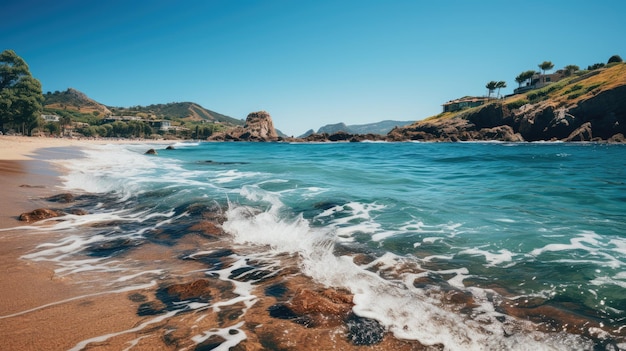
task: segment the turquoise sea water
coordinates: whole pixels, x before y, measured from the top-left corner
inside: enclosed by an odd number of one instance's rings
[[[25,258],[54,261],[63,275],[86,271],[113,271],[109,264],[122,252],[155,240],[151,236],[155,229],[177,231],[176,223],[188,220],[191,215],[183,210],[194,204],[225,209],[226,221],[223,225],[233,246],[244,247],[251,256],[270,261],[282,253],[298,255],[300,272],[325,285],[350,290],[355,296],[355,314],[376,320],[398,338],[417,340],[427,345],[442,344],[448,349],[614,349],[626,346],[626,145],[545,143],[348,143],[301,144],[273,143],[178,143],[173,150],[158,149],[158,156],[143,155],[148,145],[110,145],[86,150],[83,158],[59,161],[70,171],[64,178],[64,188],[98,195],[89,216],[71,218],[73,228],[84,227],[80,234],[72,232],[72,239],[53,244],[56,250],[42,249]],[[472,307],[463,309],[445,301],[450,291],[473,297]],[[544,311],[557,311],[583,322],[569,330],[568,321],[556,321]],[[115,229],[94,228],[93,222],[116,219]],[[88,265],[72,255],[81,253],[99,257]],[[118,249],[100,243],[133,242]],[[545,325],[553,325],[554,332],[545,331]],[[508,328],[525,330],[514,334]]]

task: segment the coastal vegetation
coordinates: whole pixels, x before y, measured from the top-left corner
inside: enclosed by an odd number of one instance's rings
[[[41,83],[31,75],[29,68],[25,61],[12,50],[5,50],[0,55],[0,131],[8,127],[20,131],[24,134],[30,134],[31,130],[39,124],[39,117],[41,113],[43,100]]]

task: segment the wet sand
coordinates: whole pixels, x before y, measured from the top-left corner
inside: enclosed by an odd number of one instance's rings
[[[50,242],[54,234],[38,231],[11,230],[0,232],[0,343],[2,350],[68,350],[82,340],[132,327],[140,320],[136,315],[136,306],[123,294],[111,294],[79,298],[96,292],[67,278],[61,278],[55,275],[53,266],[20,258],[44,242]],[[0,136],[0,182],[3,190],[0,194],[0,229],[12,228],[26,224],[18,219],[21,213],[51,206],[44,199],[59,192],[59,171],[43,160],[34,159],[35,153],[42,148],[62,148],[47,150],[48,154],[55,153],[54,157],[63,157],[63,152],[76,153],[79,147],[93,142],[68,139],[33,138]],[[92,141],[96,143],[108,143],[105,141]]]

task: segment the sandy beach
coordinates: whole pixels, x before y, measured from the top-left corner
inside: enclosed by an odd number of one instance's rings
[[[125,294],[108,294],[95,299],[84,296],[99,292],[75,284],[67,278],[57,277],[51,265],[27,260],[20,258],[54,235],[38,231],[10,230],[0,232],[0,324],[0,344],[4,350],[67,350],[81,341],[96,335],[101,335],[132,327],[140,320],[136,315],[136,308]],[[59,192],[59,178],[60,170],[54,169],[52,165],[45,161],[45,156],[64,157],[63,153],[74,154],[82,147],[97,144],[146,142],[127,140],[116,141],[106,140],[83,140],[55,138],[0,136],[0,178],[3,188],[0,198],[0,230],[25,225],[18,219],[20,214],[51,205],[43,199]]]

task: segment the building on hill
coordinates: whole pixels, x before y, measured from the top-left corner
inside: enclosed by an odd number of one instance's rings
[[[42,114],[41,117],[45,122],[59,122],[60,120],[60,116],[56,115]]]
[[[526,82],[526,85],[514,89],[514,94],[518,94],[526,92],[534,89],[538,89],[558,81],[562,79],[566,76],[566,72],[563,70],[559,70],[554,73],[550,74],[543,74],[537,73],[531,77],[531,79]]]
[[[150,126],[157,129],[166,131],[174,127],[171,126],[171,121],[167,120],[159,120],[157,121],[150,121],[148,122]]]
[[[454,100],[449,101],[443,105],[443,112],[452,112],[464,109],[469,108],[480,106],[486,103],[490,99],[487,97],[475,97],[467,96],[462,98]]]

